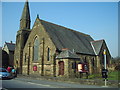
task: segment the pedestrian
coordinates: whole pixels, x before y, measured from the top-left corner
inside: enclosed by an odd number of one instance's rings
[[[11,72],[11,67],[9,66],[8,65],[7,70],[10,74]]]
[[[13,68],[15,69],[15,77],[17,77],[17,70],[18,72],[17,67]]]
[[[12,76],[13,78],[16,77],[16,71],[14,67],[13,66],[11,73],[12,71]]]

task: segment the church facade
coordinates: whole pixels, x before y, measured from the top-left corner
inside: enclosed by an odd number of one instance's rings
[[[111,56],[107,47],[105,40],[99,40],[95,41],[91,36],[68,28],[45,21],[40,19],[38,15],[37,16],[33,26],[31,30],[30,27],[30,14],[29,5],[28,1],[26,1],[23,9],[22,15],[20,21],[20,30],[18,30],[16,37],[16,44],[14,58],[14,64],[17,69],[19,74],[20,73],[26,75],[37,75],[46,76],[65,77],[79,77],[78,66],[78,64],[82,63],[86,63],[88,68],[88,72],[91,74],[96,73],[100,73],[101,69],[104,64],[104,57],[103,52],[105,48],[106,52],[107,67],[109,67]]]

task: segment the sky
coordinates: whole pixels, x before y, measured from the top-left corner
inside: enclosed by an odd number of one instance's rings
[[[116,2],[29,2],[30,13],[31,19],[31,29],[37,16],[38,13],[41,20],[42,19],[56,24],[61,25],[66,27],[83,33],[88,34],[95,40],[99,40],[104,39],[106,42],[112,56],[113,57],[119,56],[118,55],[118,3]],[[3,46],[6,40],[6,42],[8,42],[12,41],[15,42],[16,40],[16,35],[20,25],[20,20],[22,13],[23,8],[24,6],[24,2],[2,2],[2,6],[0,3],[0,7],[2,7],[2,16],[0,16],[0,21],[2,18],[2,31],[0,31],[2,34],[2,42],[0,42],[0,46]]]

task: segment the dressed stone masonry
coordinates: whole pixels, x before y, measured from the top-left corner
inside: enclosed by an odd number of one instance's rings
[[[77,67],[78,63],[87,63],[88,65],[89,73],[91,74],[96,73],[100,73],[103,65],[104,64],[103,60],[103,50],[106,49],[107,53],[107,67],[109,67],[111,56],[107,47],[105,40],[99,40],[95,41],[91,36],[74,30],[58,25],[40,19],[38,15],[37,16],[33,26],[31,30],[30,27],[30,21],[31,23],[30,16],[29,4],[26,0],[25,4],[20,21],[20,30],[18,30],[16,38],[16,44],[14,58],[14,62],[17,69],[19,73],[26,75],[38,75],[47,76],[66,77],[79,77],[79,72],[77,71]]]

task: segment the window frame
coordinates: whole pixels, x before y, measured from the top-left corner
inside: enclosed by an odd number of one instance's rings
[[[39,38],[37,35],[34,39],[33,48],[33,61],[38,61],[40,57],[40,49],[39,51],[40,47],[40,43]],[[37,44],[36,45],[36,43],[37,43]],[[36,50],[38,51],[35,51]],[[36,57],[36,55],[37,55],[37,56]]]

